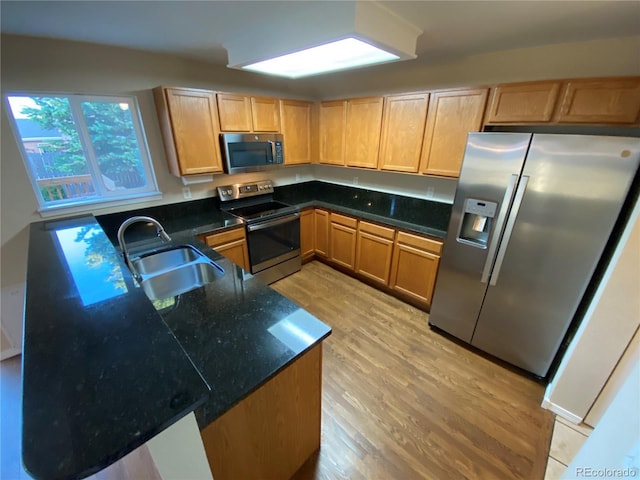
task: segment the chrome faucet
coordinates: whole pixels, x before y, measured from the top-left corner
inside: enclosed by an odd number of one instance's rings
[[[141,281],[141,276],[135,269],[130,259],[124,238],[125,231],[131,224],[140,222],[153,224],[156,228],[156,235],[166,242],[171,241],[170,236],[165,231],[161,224],[154,218],[146,216],[135,216],[124,221],[119,228],[117,235],[119,244],[121,249],[127,266],[130,270],[137,281]]]

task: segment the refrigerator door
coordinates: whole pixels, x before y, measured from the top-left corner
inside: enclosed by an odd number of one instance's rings
[[[469,133],[463,165],[459,179],[430,312],[429,323],[467,342],[471,340],[488,283],[489,274],[496,255],[499,241],[531,138],[531,134],[509,133]]]
[[[617,218],[640,161],[640,139],[608,137],[562,135],[534,135],[517,190],[477,325],[471,343],[478,348],[542,377],[546,374],[590,280]]]

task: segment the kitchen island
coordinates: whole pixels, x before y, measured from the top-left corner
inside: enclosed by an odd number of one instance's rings
[[[138,286],[95,216],[86,216],[31,224],[27,284],[23,362],[23,461],[28,472],[36,478],[82,478],[99,471],[141,445],[193,410],[201,431],[244,405],[256,394],[264,395],[265,389],[295,394],[293,406],[300,398],[290,383],[300,379],[303,390],[309,383],[306,377],[316,375],[319,388],[321,341],[330,334],[330,328],[194,238],[193,228],[167,231],[173,237],[170,245],[163,244],[148,232],[137,239],[135,231],[130,246],[134,252],[190,243],[222,267],[225,273],[205,287],[152,303]],[[312,451],[319,447],[320,390],[305,392],[317,399],[317,419],[307,419],[312,424],[304,442]],[[213,211],[205,228],[228,228],[227,221]],[[304,367],[301,374],[293,372],[299,360]],[[279,389],[281,373],[285,381],[284,389]],[[210,465],[216,460],[207,451]],[[307,416],[307,406],[299,411]]]

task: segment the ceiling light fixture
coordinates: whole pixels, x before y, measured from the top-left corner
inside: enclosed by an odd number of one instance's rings
[[[273,25],[269,33],[267,21],[243,31],[243,36],[225,44],[229,57],[229,67],[274,75],[296,78],[323,73],[361,67],[369,65],[416,58],[415,51],[417,38],[422,31],[375,1],[342,1],[338,2],[299,2],[292,4],[300,8],[292,19],[283,24]]]

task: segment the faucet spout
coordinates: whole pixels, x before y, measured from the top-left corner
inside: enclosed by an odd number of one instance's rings
[[[171,241],[170,236],[165,231],[159,221],[151,217],[145,216],[135,216],[125,220],[120,226],[117,234],[119,245],[122,251],[125,262],[127,266],[137,281],[141,281],[141,276],[135,269],[130,259],[124,237],[126,229],[131,225],[135,223],[152,223],[156,228],[156,235],[164,241]]]

